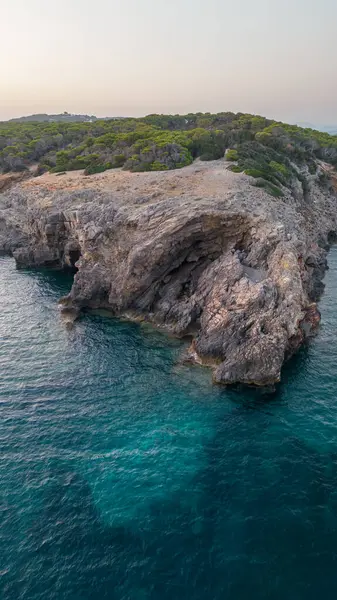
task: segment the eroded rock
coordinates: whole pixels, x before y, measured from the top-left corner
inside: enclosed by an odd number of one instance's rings
[[[84,308],[107,308],[118,316],[130,316],[148,320],[179,336],[193,335],[187,359],[212,366],[215,382],[266,385],[279,381],[284,359],[293,354],[318,326],[319,314],[315,303],[323,289],[322,279],[326,268],[326,246],[336,230],[336,198],[312,183],[310,194],[315,197],[293,197],[286,190],[284,198],[273,198],[261,189],[251,187],[249,177],[228,172],[225,160],[205,164],[200,163],[175,172],[131,174],[106,173],[104,178],[81,178],[80,185],[74,174],[62,179],[47,175],[19,184],[1,196],[0,227],[0,246],[14,255],[18,266],[47,266],[77,270],[70,294],[63,302],[62,312],[67,323],[72,323]],[[153,185],[161,192],[153,196]]]

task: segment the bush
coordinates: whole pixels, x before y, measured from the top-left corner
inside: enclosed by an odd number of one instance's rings
[[[289,173],[287,167],[284,165],[275,161],[271,161],[269,164],[270,167],[275,171],[282,174],[283,176],[288,177]]]
[[[105,166],[107,165],[102,164],[90,164],[92,165],[88,165],[84,171],[84,175],[86,176],[103,172],[109,168]]]
[[[238,165],[231,165],[229,168],[229,170],[235,173],[241,173],[243,170],[243,168]]]
[[[113,167],[116,168],[123,167],[126,161],[126,158],[124,154],[118,154],[113,156]]]
[[[326,189],[330,189],[332,186],[332,182],[330,176],[325,172],[321,172],[318,177],[318,184],[322,187]],[[303,188],[304,190],[303,181],[301,179]]]
[[[226,153],[226,160],[229,161],[237,161],[239,158],[238,151],[234,149],[228,149]]]
[[[263,172],[257,169],[250,168],[252,169],[247,169],[244,171],[246,175],[256,178],[263,178]]]
[[[277,186],[270,183],[269,184],[266,188],[265,188],[268,193],[275,197],[283,197],[284,195],[281,189]]]
[[[151,171],[157,171],[168,170],[168,166],[158,161],[154,161],[150,166],[151,167]]]
[[[271,195],[275,197],[280,197],[284,196],[284,195],[281,189],[277,186],[271,183],[271,182],[261,178],[258,178],[255,183],[256,186],[262,188]]]
[[[137,156],[133,156],[129,158],[128,158],[123,167],[124,170],[128,170],[132,171],[139,165],[139,161]]]
[[[126,162],[123,168],[124,170],[128,170],[132,172],[144,172],[151,171],[152,169],[152,163],[147,161],[141,161],[139,158],[131,157]]]

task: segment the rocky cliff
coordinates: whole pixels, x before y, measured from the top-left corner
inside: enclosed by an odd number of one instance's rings
[[[129,173],[115,170],[86,178],[79,172],[58,176],[49,174],[4,186],[0,198],[0,249],[13,255],[19,267],[49,266],[55,268],[73,268],[76,272],[70,294],[63,302],[63,312],[76,317],[82,309],[104,307],[121,316],[148,320],[179,336],[189,335],[192,339],[187,359],[212,366],[215,382],[264,385],[279,381],[284,359],[293,354],[315,329],[320,319],[316,304],[323,287],[322,280],[326,266],[326,251],[337,230],[337,201],[333,191],[319,187],[317,175],[306,174],[305,192],[299,181],[291,193],[285,188],[283,198],[274,198],[261,189],[252,186],[252,179],[246,175],[232,173],[224,160],[207,163],[198,162],[179,171],[151,173]]]

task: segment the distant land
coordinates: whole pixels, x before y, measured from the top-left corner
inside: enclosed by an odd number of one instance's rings
[[[337,135],[337,124],[333,125],[319,125],[306,122],[298,122],[297,125],[304,128],[308,128],[320,131],[325,132],[331,135]]]
[[[15,122],[17,123],[32,122],[94,122],[98,120],[121,119],[126,117],[117,116],[113,117],[109,116],[99,117],[92,115],[74,114],[66,111],[59,114],[53,114],[41,113],[18,117],[10,119],[6,122]],[[303,128],[308,128],[327,133],[331,135],[337,135],[337,124],[324,125],[315,124],[308,122],[296,122],[297,125]]]
[[[56,114],[49,114],[45,113],[39,114],[35,114],[9,119],[8,122],[24,123],[25,122],[93,122],[99,120],[98,116],[92,115],[73,114],[65,111],[64,113]],[[99,119],[119,119],[123,117],[102,117]]]
[[[16,123],[25,122],[92,122],[98,119],[93,115],[89,115],[73,114],[66,112],[59,114],[34,114],[10,119],[8,122],[18,122]]]
[[[330,134],[331,135],[337,135],[337,125],[332,125],[330,126],[320,126],[318,129],[324,132],[326,132]]]

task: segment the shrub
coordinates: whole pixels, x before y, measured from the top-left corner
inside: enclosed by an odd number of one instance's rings
[[[309,163],[308,167],[309,169],[309,173],[312,175],[316,174],[317,170],[316,164],[311,160]]]
[[[261,178],[258,178],[255,183],[256,186],[262,188],[271,195],[275,197],[281,197],[284,195],[281,189],[277,186],[271,183],[271,182]]]
[[[249,168],[244,171],[246,175],[256,178],[263,178],[263,172],[257,169]]]
[[[281,189],[277,186],[270,183],[268,184],[270,185],[266,186],[266,191],[275,197],[283,197],[284,195]]]
[[[88,176],[89,175],[100,173],[105,171],[108,167],[105,166],[107,165],[101,164],[93,164],[95,163],[88,165],[84,171],[84,175]]]
[[[123,167],[124,170],[128,170],[132,171],[136,170],[139,165],[139,161],[138,156],[130,156],[132,157],[128,158]]]
[[[229,168],[229,170],[235,173],[241,173],[243,170],[243,168],[238,165],[231,165]]]
[[[155,171],[168,170],[168,166],[158,161],[154,161],[150,166],[151,167],[151,171]]]
[[[126,158],[124,154],[118,154],[113,156],[113,167],[116,168],[122,167],[125,163],[126,162]]]
[[[332,182],[330,176],[325,172],[320,172],[318,178],[318,184],[323,187],[327,189],[330,189],[332,185]],[[302,184],[303,186],[303,182],[302,180]]]
[[[236,161],[240,158],[239,157],[237,150],[233,149],[228,149],[226,153],[226,160],[231,161]]]
[[[270,167],[275,171],[281,174],[285,177],[288,178],[289,176],[289,172],[286,166],[282,164],[275,161],[271,161],[269,164]]]

